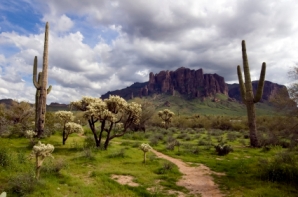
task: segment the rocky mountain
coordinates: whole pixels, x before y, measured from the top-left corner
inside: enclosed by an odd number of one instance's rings
[[[101,96],[101,98],[108,98],[109,95],[118,95],[126,99],[129,99],[135,96],[139,96],[139,97],[152,95],[153,94],[158,94],[165,93],[173,95],[177,92],[190,98],[199,98],[211,96],[217,93],[228,95],[228,87],[224,80],[224,78],[216,74],[203,74],[203,69],[193,70],[188,68],[182,67],[174,71],[162,71],[156,74],[150,73],[149,76],[149,81],[144,83],[135,83],[131,86],[123,89],[109,92]]]
[[[155,94],[159,94],[164,93],[171,95],[175,95],[177,93],[184,95],[188,98],[200,98],[213,97],[217,94],[223,94],[228,96],[232,100],[236,101],[241,102],[241,97],[239,88],[239,84],[226,84],[224,78],[216,74],[204,74],[202,69],[194,70],[188,68],[182,67],[174,71],[161,71],[157,74],[149,73],[149,82],[139,83],[135,83],[129,87],[120,90],[110,91],[100,97],[103,98],[107,98],[111,95],[118,95],[126,99],[130,99],[137,96],[137,97],[148,96]],[[265,81],[264,87],[263,96],[261,101],[268,101],[271,95],[281,88],[286,87],[269,81]],[[258,81],[253,81],[252,83],[254,92],[257,89]]]
[[[261,102],[268,101],[272,95],[278,91],[278,90],[283,88],[286,86],[275,83],[269,81],[265,81],[264,84],[263,95],[261,101]],[[228,92],[228,96],[231,98],[233,98],[239,101],[241,101],[241,95],[239,87],[239,84],[227,84],[228,86],[229,91]],[[252,84],[253,90],[255,94],[257,89],[258,83],[258,81],[253,81]]]

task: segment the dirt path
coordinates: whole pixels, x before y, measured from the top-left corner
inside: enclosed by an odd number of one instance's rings
[[[191,192],[189,193],[194,195],[199,194],[203,197],[220,197],[224,196],[220,191],[218,187],[214,182],[212,177],[209,175],[213,173],[215,174],[222,175],[224,174],[212,172],[208,167],[201,164],[200,166],[194,167],[190,167],[189,165],[182,161],[163,154],[157,151],[153,150],[152,151],[157,157],[165,159],[173,163],[178,166],[179,170],[183,175],[182,179],[180,179],[177,183],[177,185],[182,186],[186,188]]]

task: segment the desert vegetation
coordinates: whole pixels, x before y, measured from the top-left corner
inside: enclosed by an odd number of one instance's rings
[[[25,102],[14,102],[9,105],[0,104],[0,175],[0,195],[15,196],[87,196],[188,196],[201,195],[197,193],[191,193],[187,186],[177,184],[184,176],[177,166],[189,166],[189,171],[194,167],[203,166],[203,169],[209,169],[213,178],[209,180],[219,186],[220,194],[227,196],[297,196],[298,180],[298,154],[297,109],[296,104],[297,98],[295,85],[289,88],[291,100],[284,91],[272,96],[270,104],[277,108],[279,113],[274,113],[271,108],[263,115],[257,114],[259,107],[265,105],[257,104],[261,97],[266,67],[263,63],[259,87],[255,97],[252,92],[245,43],[242,43],[245,84],[239,66],[238,73],[242,97],[247,108],[247,115],[220,113],[229,108],[239,109],[241,105],[228,100],[224,95],[216,95],[223,98],[221,103],[208,98],[204,101],[193,100],[189,101],[179,96],[163,95],[127,101],[119,96],[113,95],[105,99],[84,96],[81,100],[71,101],[69,111],[45,112],[46,94],[51,90],[47,88],[47,25],[45,38],[44,67],[37,80],[37,57],[34,61],[34,84],[37,89],[35,106]],[[164,102],[164,98],[178,101],[177,105],[167,106],[159,104]],[[123,176],[131,178],[129,183],[116,180]],[[212,109],[212,113],[204,113],[207,109]],[[196,106],[202,111],[193,111]],[[292,75],[297,76],[296,68]],[[186,102],[191,108],[184,107]],[[166,156],[161,159],[157,154]]]
[[[156,157],[154,153],[147,151],[149,146],[155,150],[195,165],[204,164],[216,172],[225,173],[224,177],[214,175],[214,180],[220,187],[222,192],[228,196],[236,196],[240,194],[246,196],[295,196],[297,191],[297,137],[296,126],[297,118],[286,114],[275,116],[257,116],[258,136],[260,148],[251,148],[249,130],[246,116],[199,115],[184,115],[174,116],[168,129],[160,127],[160,120],[157,109],[150,120],[146,122],[146,132],[127,129],[124,134],[110,141],[109,149],[105,150],[104,143],[97,147],[94,141],[94,134],[89,124],[84,126],[84,133],[69,135],[67,144],[63,145],[61,141],[63,124],[59,118],[51,112],[47,112],[47,122],[52,124],[44,128],[51,127],[52,131],[40,139],[42,145],[49,144],[55,147],[51,154],[54,158],[44,159],[43,166],[35,160],[29,158],[34,146],[38,146],[38,141],[34,136],[34,113],[30,113],[24,120],[31,122],[23,127],[14,125],[14,119],[9,112],[20,108],[17,104],[6,106],[1,104],[1,128],[7,128],[1,134],[1,152],[0,157],[2,177],[0,191],[7,192],[7,196],[53,196],[58,194],[76,196],[103,196],[107,195],[116,196],[120,193],[124,196],[176,196],[168,192],[172,191],[181,192],[188,196],[187,189],[175,184],[182,176],[175,164]],[[133,176],[133,181],[140,186],[120,185],[110,177],[115,174]],[[119,127],[114,125],[111,130],[110,136],[123,132],[124,127],[127,116],[123,120],[115,119]],[[22,103],[24,113],[28,111],[35,111],[31,105]],[[109,136],[107,130],[102,130],[102,140],[106,140]],[[101,129],[103,122],[97,121],[94,125],[95,129]],[[80,113],[73,111],[71,119],[76,119],[76,114],[81,117]],[[27,130],[31,130],[32,137],[28,137]],[[157,188],[155,181],[160,182],[161,187]],[[92,116],[82,115],[88,120]],[[146,172],[146,178],[142,176]],[[148,191],[147,188],[155,188]],[[105,101],[101,100],[101,104]]]

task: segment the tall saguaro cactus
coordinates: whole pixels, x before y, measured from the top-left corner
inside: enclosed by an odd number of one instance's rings
[[[45,119],[46,107],[46,95],[50,92],[51,88],[51,86],[50,85],[48,89],[46,89],[47,85],[48,75],[47,71],[48,67],[48,37],[49,25],[47,21],[45,28],[44,50],[43,57],[43,67],[42,72],[39,72],[38,77],[37,79],[37,59],[36,55],[34,59],[33,72],[33,83],[36,88],[36,93],[35,98],[36,96],[35,103],[36,110],[35,121],[35,133],[36,131],[38,137],[40,137],[44,130]]]
[[[246,47],[244,39],[242,42],[242,52],[243,64],[244,72],[245,84],[243,81],[241,69],[239,65],[237,67],[237,71],[242,99],[247,108],[248,126],[249,126],[250,134],[250,145],[253,147],[258,147],[259,145],[257,136],[256,119],[255,107],[255,103],[259,102],[262,97],[265,78],[266,67],[266,63],[264,62],[263,61],[260,77],[258,84],[256,95],[254,95],[251,80],[249,66],[248,60],[246,52]]]

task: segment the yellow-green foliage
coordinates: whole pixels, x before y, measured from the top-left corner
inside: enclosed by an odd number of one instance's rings
[[[104,148],[107,149],[110,140],[116,137],[119,137],[124,135],[132,124],[139,124],[140,118],[142,112],[141,105],[134,102],[128,103],[122,98],[118,96],[111,95],[108,99],[103,100],[99,98],[85,97],[78,101],[71,102],[71,106],[75,108],[84,112],[84,117],[88,120],[90,128],[93,134],[97,148],[101,146],[101,141],[104,131],[106,131],[107,136],[104,144]],[[113,134],[110,133],[116,126],[121,121],[123,126],[121,130],[120,128],[115,129]],[[100,127],[98,130],[95,125],[98,121],[100,123]]]
[[[38,143],[34,146],[30,155],[31,158],[35,158],[36,160],[36,179],[39,179],[40,173],[40,169],[43,163],[45,158],[48,157],[52,157],[53,159],[52,153],[54,150],[54,146],[50,144],[44,145],[46,144],[42,144],[39,140]]]
[[[163,120],[162,122],[162,126],[166,128],[167,129],[168,129],[170,122],[171,124],[172,119],[175,114],[171,111],[168,109],[164,109],[163,111],[159,111],[158,114],[159,117]]]

